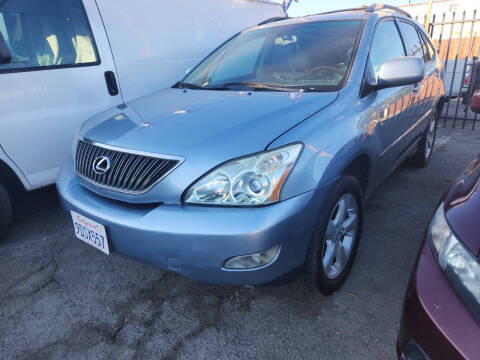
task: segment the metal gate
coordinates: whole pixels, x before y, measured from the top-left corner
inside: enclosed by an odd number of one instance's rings
[[[445,80],[445,95],[447,101],[444,105],[440,118],[439,126],[447,127],[448,126],[475,129],[478,115],[470,110],[470,100],[474,91],[480,89],[480,66],[479,62],[480,50],[480,18],[477,20],[477,9],[470,14],[463,12],[459,18],[454,11],[449,17],[444,12],[441,21],[434,15],[427,30],[436,48],[439,55],[444,62]]]

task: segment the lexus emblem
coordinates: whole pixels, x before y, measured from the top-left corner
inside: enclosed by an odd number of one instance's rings
[[[95,173],[99,175],[103,175],[108,172],[111,166],[111,161],[109,157],[105,156],[100,156],[95,159],[93,163],[93,169]]]

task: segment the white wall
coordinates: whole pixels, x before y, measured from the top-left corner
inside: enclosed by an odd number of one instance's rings
[[[466,11],[466,19],[471,19],[473,14],[473,10],[477,8],[477,18],[480,13],[480,0],[443,0],[439,1],[434,1],[432,5],[431,20],[435,14],[436,18],[435,22],[441,22],[444,12],[446,15],[446,21],[451,21],[452,19],[453,12],[457,13],[455,19],[461,19],[463,11]],[[423,25],[426,13],[427,13],[427,2],[414,4],[397,6],[410,13],[411,16]]]

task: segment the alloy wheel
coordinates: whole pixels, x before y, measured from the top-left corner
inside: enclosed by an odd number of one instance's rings
[[[340,275],[347,264],[352,252],[358,228],[358,207],[357,202],[353,194],[348,193],[344,195],[339,199],[334,208],[329,219],[325,233],[325,239],[323,247],[322,262],[325,275],[330,279],[334,279]]]
[[[433,146],[435,134],[435,128],[436,124],[435,117],[432,117],[432,119],[430,122],[429,126],[426,140],[425,145],[425,158],[427,158],[430,156]]]

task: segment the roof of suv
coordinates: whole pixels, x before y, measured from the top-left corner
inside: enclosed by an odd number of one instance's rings
[[[411,16],[404,10],[389,5],[381,4],[371,4],[373,5],[355,8],[331,11],[322,13],[293,18],[283,17],[278,17],[266,20],[258,25],[277,24],[281,25],[308,22],[331,20],[360,20],[367,16],[375,13],[378,16],[384,16],[399,15],[399,16],[411,18]]]

